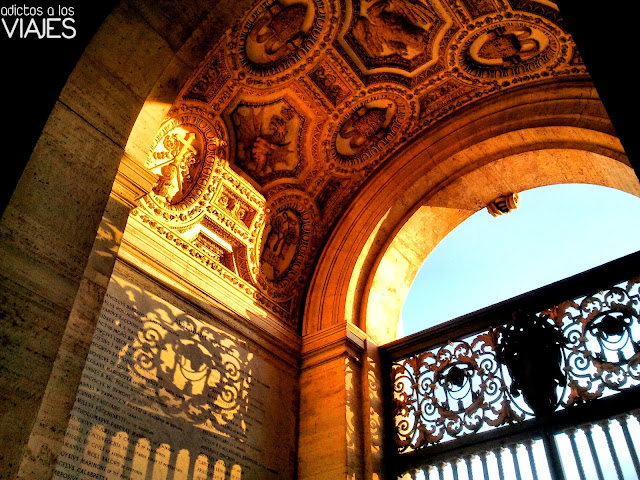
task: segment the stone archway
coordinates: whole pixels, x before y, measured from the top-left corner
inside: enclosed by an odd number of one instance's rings
[[[458,177],[429,197],[404,223],[390,242],[378,261],[368,282],[369,287],[363,299],[364,327],[371,338],[379,344],[394,340],[401,309],[412,282],[419,268],[437,245],[450,232],[471,215],[488,204],[500,195],[558,183],[585,183],[606,186],[640,196],[640,186],[630,168],[620,162],[599,154],[582,150],[552,148],[541,150],[533,150],[495,160]],[[565,133],[561,127],[547,132],[549,136]],[[504,135],[494,141],[509,143]]]
[[[0,269],[2,273],[3,296],[0,308],[3,318],[3,394],[0,422],[0,470],[5,478],[50,478],[59,453],[105,289],[113,267],[127,219],[136,198],[147,192],[156,178],[143,169],[144,159],[162,119],[186,80],[220,36],[250,2],[213,2],[197,0],[163,5],[124,0],[113,9],[86,48],[57,99],[0,223]]]
[[[455,219],[443,222],[456,224],[500,195],[545,184],[570,182],[601,183],[637,193],[637,180],[595,91],[587,83],[567,82],[511,92],[467,110],[464,114],[442,123],[440,127],[404,149],[393,162],[388,162],[362,190],[330,238],[317,265],[307,298],[303,333],[310,334],[345,322],[353,324],[368,332],[371,325],[367,303],[378,266],[389,246],[408,219],[424,204],[450,194],[452,203],[431,206],[458,209]],[[392,329],[380,329],[373,337],[383,341],[391,340]]]

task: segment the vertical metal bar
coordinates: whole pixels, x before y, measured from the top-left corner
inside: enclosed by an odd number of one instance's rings
[[[604,431],[607,442],[617,475],[619,480],[624,480],[619,460],[616,452],[613,443],[609,427],[610,420],[606,420],[598,423]]]
[[[538,476],[534,458],[532,448],[533,444],[535,440],[533,438],[526,441],[524,442],[528,455],[530,465],[533,478],[533,480],[538,480]]]
[[[439,480],[444,480],[444,468],[445,464],[444,462],[440,462],[436,467],[438,472],[438,476]]]
[[[488,468],[487,463],[487,452],[485,451],[480,454],[481,464],[482,464],[484,480],[489,480]]]
[[[552,435],[545,429],[543,432],[542,439],[552,480],[564,480],[563,467],[553,433]]]
[[[593,439],[592,434],[592,430],[591,425],[587,425],[582,428],[585,432],[590,450],[594,463],[596,470],[597,475],[599,480],[604,480],[603,474],[599,458],[598,458]]]
[[[468,479],[471,480],[473,479],[473,476],[471,466],[471,456],[465,456],[464,459],[466,466]]]
[[[505,480],[504,476],[504,472],[502,460],[502,455],[503,449],[504,448],[500,447],[495,451],[498,467],[499,480]]]
[[[519,463],[517,456],[517,446],[516,444],[512,444],[507,447],[510,451],[512,456],[516,476],[516,480],[522,480]]]
[[[452,462],[450,462],[453,474],[453,479],[455,480],[459,480],[458,473],[458,466],[460,459],[456,459]]]
[[[622,428],[626,443],[632,459],[636,474],[640,479],[640,461],[638,457],[637,451],[630,435],[627,423],[627,414],[616,418],[620,424]]]
[[[578,470],[580,480],[586,480],[586,477],[577,445],[575,438],[575,434],[576,430],[575,428],[571,428],[566,431],[569,438],[573,454]]]

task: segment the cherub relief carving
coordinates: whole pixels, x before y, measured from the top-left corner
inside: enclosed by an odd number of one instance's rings
[[[307,13],[309,6],[303,3],[297,3],[284,7],[277,2],[268,9],[256,20],[249,33],[246,44],[246,50],[247,58],[256,65],[266,66],[281,59],[298,48],[302,43],[308,32],[305,28]]]
[[[247,106],[241,106],[231,115],[236,131],[237,144],[236,163],[244,170],[255,178],[259,178],[274,172],[286,170],[293,170],[299,162],[294,147],[300,122],[298,118],[290,107],[282,102],[277,104],[264,107],[251,108]]]
[[[265,240],[262,248],[261,257],[261,268],[262,272],[267,279],[273,281],[283,276],[287,271],[295,256],[301,232],[301,226],[300,221],[296,213],[291,210],[284,210],[271,218],[265,230]]]
[[[369,55],[376,57],[386,57],[394,55],[410,60],[423,53],[427,47],[426,36],[435,23],[435,15],[427,6],[418,0],[378,0],[367,8],[365,14],[356,21],[353,31],[354,36]]]
[[[177,203],[186,197],[195,183],[199,169],[200,158],[197,138],[195,133],[184,131],[175,131],[167,134],[161,141],[159,146],[152,152],[149,167],[154,173],[159,174],[159,180],[152,190],[155,194],[166,199],[166,201],[173,204]]]
[[[390,122],[387,118],[388,110],[393,107],[389,104],[388,108],[374,107],[370,108],[365,106],[356,111],[343,125],[338,134],[336,142],[336,148],[339,154],[344,155],[356,155],[383,137],[386,132],[386,128]]]

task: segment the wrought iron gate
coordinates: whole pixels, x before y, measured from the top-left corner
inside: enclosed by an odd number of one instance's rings
[[[387,403],[387,456],[391,478],[484,479],[526,479],[579,480],[614,478],[621,480],[640,478],[640,465],[635,442],[640,442],[640,428],[636,409],[640,407],[640,252],[598,268],[384,346],[381,353],[386,374],[385,399]]]

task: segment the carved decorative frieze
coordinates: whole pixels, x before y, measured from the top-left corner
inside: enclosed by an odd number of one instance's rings
[[[341,79],[339,75],[331,65],[326,62],[321,62],[314,70],[309,73],[309,77],[317,87],[327,98],[334,107],[347,98],[351,92],[345,81]]]
[[[195,78],[191,83],[184,97],[186,100],[199,100],[207,103],[211,101],[224,85],[231,77],[231,75],[225,63],[223,51],[218,51],[207,60],[203,68],[197,73]]]

